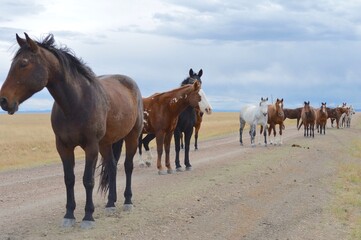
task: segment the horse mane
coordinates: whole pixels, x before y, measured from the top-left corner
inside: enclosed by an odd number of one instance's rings
[[[61,64],[60,64],[64,70],[69,68],[70,73],[74,76],[79,74],[85,77],[87,80],[92,81],[97,77],[92,70],[85,64],[81,58],[76,57],[74,52],[72,50],[65,46],[58,48],[56,47],[54,38],[53,34],[50,34],[44,38],[41,42],[35,41],[37,45],[49,51],[54,54]],[[14,58],[18,56],[24,51],[29,49],[29,46],[25,46],[20,48],[15,55]]]
[[[183,86],[187,84],[192,84],[196,81],[199,81],[202,85],[202,82],[200,78],[195,78],[188,76],[190,77],[188,77],[181,82],[181,86]]]

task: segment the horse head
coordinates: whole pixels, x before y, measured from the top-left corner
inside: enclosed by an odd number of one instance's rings
[[[201,76],[203,75],[203,71],[201,68],[198,73],[193,72],[193,71],[192,67],[189,71],[189,76],[184,80],[183,81],[181,84],[182,86],[186,84],[192,84],[196,81],[199,81],[201,85],[202,83]]]
[[[326,113],[327,112],[326,101],[324,104],[322,101],[321,105],[321,109],[320,107],[321,111],[321,112]]]
[[[305,100],[304,102],[304,111],[305,113],[307,118],[311,117],[311,113],[312,115],[310,105],[310,101],[306,102]]]
[[[16,38],[20,48],[17,52],[13,60],[7,77],[0,91],[0,104],[2,109],[10,114],[14,114],[18,109],[19,104],[20,104],[29,98],[35,93],[40,91],[47,85],[49,77],[49,72],[47,69],[48,63],[52,57],[46,58],[48,54],[40,49],[38,43],[33,40],[25,33],[26,39],[22,39],[16,33]],[[53,41],[52,34],[50,39]]]
[[[263,116],[267,116],[268,112],[268,98],[269,97],[265,98],[262,97],[260,102],[259,104],[260,110],[263,115]]]
[[[278,99],[277,97],[275,104],[276,110],[276,114],[277,112],[278,117],[280,117],[284,118],[283,103],[283,97],[282,99]]]

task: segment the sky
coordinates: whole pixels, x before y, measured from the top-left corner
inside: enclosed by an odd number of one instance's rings
[[[138,84],[143,96],[146,97],[156,92],[164,92],[178,87],[187,76],[190,68],[197,72],[203,70],[202,87],[215,111],[238,111],[242,105],[252,103],[257,104],[262,97],[268,97],[270,103],[279,98],[284,98],[284,108],[294,108],[303,106],[303,101],[310,101],[312,106],[319,107],[323,101],[330,107],[335,107],[345,102],[357,109],[361,109],[361,0],[251,0],[106,0],[102,1],[86,0],[0,0],[0,86],[6,78],[13,57],[18,48],[15,36],[17,32],[22,38],[25,31],[32,39],[41,40],[50,33],[54,35],[57,46],[67,46],[98,75],[107,74],[124,74],[134,79]],[[53,99],[45,88],[20,105],[20,111],[44,111],[52,109]]]

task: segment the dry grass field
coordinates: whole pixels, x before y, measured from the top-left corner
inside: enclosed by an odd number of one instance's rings
[[[43,113],[29,114],[19,113],[14,115],[0,114],[0,170],[14,169],[41,165],[47,163],[60,162],[58,154],[55,148],[55,140],[50,121],[50,113]],[[212,114],[204,116],[199,136],[200,141],[233,133],[238,131],[239,127],[238,112],[216,112]],[[77,147],[76,152],[77,159],[82,158],[84,155],[81,149]],[[154,146],[155,142],[150,143]]]

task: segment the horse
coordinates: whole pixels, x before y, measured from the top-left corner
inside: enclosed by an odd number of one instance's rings
[[[296,128],[298,128],[299,124],[299,122],[301,118],[302,107],[293,109],[285,108],[283,109],[284,115],[284,121],[286,118],[291,119],[297,119]]]
[[[352,117],[355,113],[355,112],[352,105],[349,106],[349,111],[347,115],[346,116],[345,123],[346,121],[346,127],[349,128],[350,128],[351,124],[351,121]]]
[[[260,124],[263,128],[264,142],[265,146],[267,146],[267,136],[266,131],[267,127],[268,111],[268,106],[267,104],[268,98],[263,98],[262,96],[260,103],[257,105],[252,105],[248,104],[243,106],[240,111],[240,127],[239,131],[240,135],[240,145],[243,146],[242,134],[246,123],[250,125],[250,129],[249,133],[251,137],[251,144],[253,148],[255,145],[256,126]],[[260,134],[261,136],[262,134],[262,130]]]
[[[148,133],[144,138],[140,138],[139,141],[139,151],[140,157],[141,158],[142,152],[142,145],[145,148],[147,155],[146,165],[149,167],[151,163],[152,157],[149,146],[150,141],[151,141],[155,138],[155,134],[151,133]],[[197,80],[202,84],[201,76],[203,75],[203,71],[201,68],[198,73],[195,73],[192,68],[189,71],[189,76],[185,79],[182,81],[181,86],[185,84],[189,83],[189,79],[193,79]],[[144,167],[144,160],[140,159],[140,165]],[[198,131],[196,131],[197,135],[200,127],[200,124],[198,118],[196,124],[199,125]],[[181,146],[183,149],[183,143],[182,134],[181,137]],[[199,110],[198,106],[194,109]],[[203,119],[199,120],[202,121],[202,120]]]
[[[273,142],[271,138],[270,143],[271,144],[276,144],[276,126],[278,123],[279,127],[279,133],[280,135],[279,140],[279,144],[281,145],[283,144],[282,137],[282,130],[284,127],[283,121],[285,120],[283,109],[283,99],[284,98],[280,99],[277,98],[274,104],[272,104],[268,105],[268,118],[267,122],[269,125],[268,130],[268,134],[269,138],[273,129]],[[262,125],[261,127],[261,132],[262,130]]]
[[[116,164],[120,156],[122,144],[125,140],[126,148],[126,155],[124,165],[126,180],[124,210],[130,210],[132,206],[132,197],[131,182],[133,167],[133,160],[137,147],[137,141],[143,127],[143,107],[141,94],[137,85],[131,78],[123,75],[110,75],[97,77],[89,67],[71,53],[67,47],[57,48],[52,34],[50,34],[41,42],[33,40],[25,32],[25,40],[16,34],[17,43],[20,47],[14,57],[7,77],[0,91],[0,104],[2,109],[13,115],[18,109],[19,105],[36,93],[46,87],[54,100],[51,115],[51,124],[55,135],[56,147],[61,159],[63,166],[66,191],[66,212],[62,223],[62,227],[70,227],[75,225],[74,211],[76,207],[74,189],[75,180],[74,169],[75,163],[74,150],[76,146],[80,146],[85,152],[85,166],[83,178],[83,183],[86,193],[85,214],[81,224],[81,228],[90,228],[96,225],[93,216],[94,208],[93,198],[94,174],[99,151],[102,157],[102,167],[100,189],[105,192],[109,190],[108,200],[106,205],[107,209],[113,210],[117,201],[116,186]]]
[[[316,113],[315,109],[311,106],[309,100],[308,102],[304,101],[304,106],[302,110],[301,116],[302,120],[302,124],[304,125],[304,134],[305,138],[307,136],[314,137],[314,127],[316,119]],[[298,130],[300,129],[301,125],[300,123],[300,127],[299,125]]]
[[[328,116],[326,108],[326,101],[324,104],[322,101],[320,108],[316,109],[316,126],[317,130],[321,135],[323,129],[323,134],[325,134],[326,125]]]
[[[184,132],[184,162],[186,171],[192,169],[189,159],[189,153],[190,141],[193,133],[193,129],[196,125],[197,121],[197,111],[202,112],[199,107],[188,106],[179,116],[178,121],[176,127],[174,131],[175,151],[175,159],[176,171],[183,171],[182,167],[179,160],[179,154],[181,147],[181,137]],[[190,76],[181,83],[181,85],[192,84],[196,80],[200,79],[201,73],[200,75],[192,74],[190,71]],[[204,98],[203,96],[201,101],[205,103],[204,109],[205,108],[207,114],[211,114],[212,108],[204,93]]]
[[[144,125],[142,133],[147,134],[151,133],[155,135],[157,148],[157,166],[159,175],[171,174],[173,171],[170,165],[170,144],[180,113],[186,109],[189,106],[195,107],[200,106],[202,110],[207,111],[203,109],[201,104],[203,91],[201,89],[201,85],[197,80],[192,84],[188,84],[167,92],[153,94],[149,97],[143,98],[144,110]],[[163,151],[163,146],[165,151],[165,164],[167,168],[167,171],[163,170],[161,162]],[[141,135],[138,142],[141,143]],[[150,163],[146,165],[150,166]]]
[[[194,125],[194,149],[197,150],[198,150],[198,140],[199,132],[203,118],[204,113],[198,108],[194,108],[196,115],[196,121]],[[180,143],[181,149],[185,149],[184,148],[183,134],[181,134],[180,137]]]
[[[336,124],[337,128],[340,128],[340,121],[342,114],[346,112],[348,110],[344,107],[340,107],[332,108],[327,107],[326,110],[327,110],[328,118],[330,118],[331,122],[331,127],[333,127],[333,123],[336,119]]]

